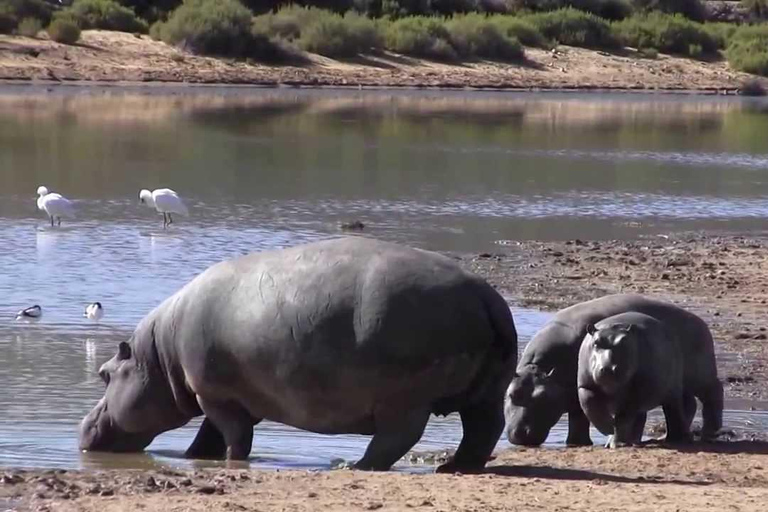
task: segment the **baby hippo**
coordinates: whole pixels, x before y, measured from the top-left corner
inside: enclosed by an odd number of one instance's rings
[[[602,433],[610,437],[607,446],[611,448],[640,443],[647,411],[662,405],[667,427],[666,442],[684,442],[690,439],[691,414],[686,414],[683,384],[683,359],[678,341],[657,319],[641,313],[629,312],[610,317],[590,326],[580,348],[578,366],[578,395],[581,408],[594,426]]]

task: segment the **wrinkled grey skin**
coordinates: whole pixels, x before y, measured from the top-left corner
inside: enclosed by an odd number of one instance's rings
[[[703,437],[713,437],[722,425],[723,390],[717,374],[712,336],[705,322],[695,315],[672,304],[635,294],[615,294],[577,304],[562,310],[536,334],[526,347],[518,363],[517,374],[510,385],[505,400],[508,439],[513,444],[535,446],[545,441],[551,429],[564,413],[568,413],[569,427],[566,443],[570,445],[591,445],[589,422],[579,404],[576,379],[579,349],[587,331],[587,326],[617,314],[633,311],[646,314],[660,320],[679,341],[687,362],[684,383],[688,403],[694,395],[703,403]]]
[[[684,363],[678,340],[667,332],[663,324],[654,318],[640,313],[631,312],[612,316],[588,328],[579,353],[577,382],[580,405],[589,420],[604,435],[610,436],[608,446],[612,448],[640,443],[647,411],[659,406],[663,406],[667,427],[666,441],[671,442],[685,442],[690,440],[690,426],[695,410],[694,400],[692,410],[685,411],[683,381]]]
[[[460,269],[452,260],[437,254],[355,236],[255,254],[214,265],[164,302],[141,321],[130,340],[99,370],[107,385],[104,397],[80,424],[80,449],[99,451],[140,451],[162,432],[182,426],[195,416],[207,417],[188,455],[245,459],[251,451],[253,427],[264,418],[314,432],[330,434],[352,433],[374,435],[357,468],[385,471],[418,441],[431,414],[460,413],[464,434],[454,459],[440,469],[444,471],[482,469],[504,428],[503,397],[516,365],[517,335],[509,309],[503,298],[485,281]]]

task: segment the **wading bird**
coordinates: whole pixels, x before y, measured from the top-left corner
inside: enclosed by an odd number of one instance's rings
[[[50,217],[51,226],[54,226],[54,219],[56,219],[57,225],[61,226],[61,217],[73,217],[74,211],[71,201],[57,193],[49,193],[48,189],[44,186],[40,186],[37,190],[38,197],[37,204],[38,209],[43,211]]]
[[[139,194],[140,203],[147,205],[149,207],[153,207],[159,212],[163,214],[164,222],[164,229],[168,226],[173,223],[171,214],[188,215],[188,210],[176,192],[167,188],[157,189],[151,192],[145,189],[141,190]]]

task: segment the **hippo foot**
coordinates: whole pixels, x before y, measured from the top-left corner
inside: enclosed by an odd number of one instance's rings
[[[457,473],[466,474],[473,474],[482,473],[484,470],[484,465],[476,465],[458,464],[451,460],[437,467],[434,473],[443,474],[453,474]]]
[[[615,435],[610,435],[607,440],[605,444],[605,448],[613,449],[620,448],[636,446],[633,442],[617,441]]]

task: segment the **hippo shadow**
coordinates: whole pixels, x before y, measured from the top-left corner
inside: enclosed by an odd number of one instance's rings
[[[629,477],[586,470],[545,466],[517,465],[513,466],[505,465],[485,467],[484,473],[500,476],[528,478],[537,478],[553,480],[592,481],[600,481],[617,483],[650,484],[702,485],[710,485],[710,482],[674,479],[670,478],[641,476]]]
[[[768,441],[752,440],[726,441],[719,441],[697,442],[682,444],[672,444],[666,443],[662,440],[650,440],[642,443],[642,446],[652,449],[656,447],[666,449],[674,450],[683,453],[697,453],[701,452],[705,453],[726,454],[745,454],[768,455]]]

